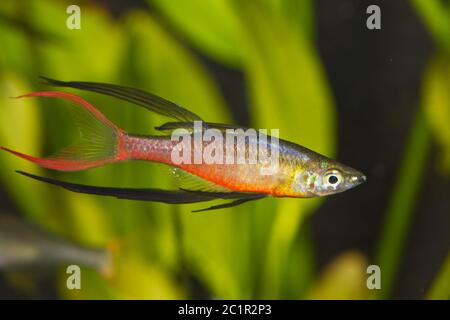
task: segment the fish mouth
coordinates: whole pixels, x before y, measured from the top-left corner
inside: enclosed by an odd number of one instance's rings
[[[367,178],[364,174],[360,173],[358,173],[350,176],[349,181],[350,188],[356,187],[357,186],[363,183],[367,180]]]

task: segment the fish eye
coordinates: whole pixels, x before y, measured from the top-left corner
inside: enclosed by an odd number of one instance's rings
[[[337,176],[335,175],[330,175],[328,178],[328,182],[331,184],[336,184],[339,180]]]
[[[340,184],[342,180],[342,176],[340,172],[338,170],[334,169],[327,171],[324,176],[324,181],[326,186],[327,185],[333,188],[337,188],[339,184]]]

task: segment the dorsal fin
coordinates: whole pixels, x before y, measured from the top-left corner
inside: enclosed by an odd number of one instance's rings
[[[200,117],[194,113],[174,103],[155,95],[138,89],[111,84],[91,82],[86,82],[64,81],[56,80],[45,77],[40,77],[49,85],[61,87],[67,87],[99,93],[115,97],[138,105],[158,114],[172,118],[181,121],[203,121]]]

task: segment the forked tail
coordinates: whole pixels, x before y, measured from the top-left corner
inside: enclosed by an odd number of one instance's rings
[[[29,94],[23,95],[16,98],[41,96],[46,97],[53,97],[65,99],[75,103],[81,107],[73,108],[76,121],[80,131],[80,139],[74,144],[47,158],[40,158],[28,155],[2,147],[0,149],[7,151],[17,156],[37,164],[43,167],[60,171],[77,171],[100,166],[110,163],[121,161],[127,159],[127,154],[123,144],[125,132],[110,121],[99,111],[84,99],[73,94],[61,92],[35,92]]]

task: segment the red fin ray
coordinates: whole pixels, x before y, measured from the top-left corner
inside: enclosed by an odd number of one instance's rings
[[[74,113],[76,122],[80,130],[80,139],[74,144],[62,150],[54,156],[43,158],[36,157],[24,154],[1,146],[0,150],[4,150],[24,159],[46,168],[61,171],[77,171],[100,166],[110,163],[125,160],[127,157],[123,144],[124,131],[118,127],[108,119],[98,110],[88,102],[82,98],[73,94],[61,92],[35,92],[29,94],[23,95],[16,98],[43,96],[61,98],[75,103],[78,107],[72,109]]]

